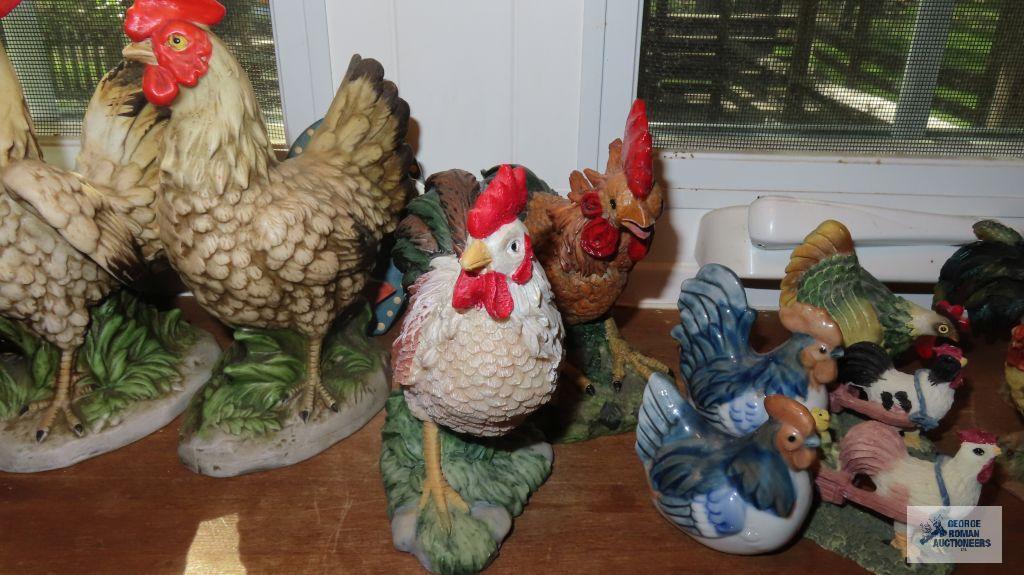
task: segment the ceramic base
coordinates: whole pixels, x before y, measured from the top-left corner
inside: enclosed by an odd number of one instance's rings
[[[236,436],[215,428],[207,433],[184,433],[179,442],[178,455],[184,465],[196,473],[213,477],[230,477],[292,465],[315,456],[360,429],[383,408],[389,392],[389,384],[383,370],[377,370],[365,379],[359,399],[350,404],[340,405],[337,413],[324,409],[307,422],[302,422],[297,414],[292,414],[281,430],[266,436],[253,438]]]
[[[572,361],[594,384],[596,393],[592,395],[585,392],[564,370],[554,399],[530,420],[544,432],[549,441],[556,443],[570,443],[635,431],[638,411],[642,401],[646,381],[629,366],[626,370],[626,375],[619,390],[613,388],[611,367],[612,361],[602,319],[594,322],[568,327],[565,345],[567,352],[567,361]]]
[[[383,408],[390,388],[387,375],[388,354],[366,335],[371,316],[369,306],[356,305],[337,321],[324,339],[321,357],[321,383],[336,402],[337,412],[318,402],[306,423],[300,418],[302,385],[305,381],[309,339],[291,330],[238,329],[234,335],[235,341],[200,393],[196,394],[182,426],[178,454],[186,466],[197,473],[217,477],[228,477],[291,465],[314,456],[358,430]]]
[[[39,416],[28,415],[0,423],[0,470],[17,473],[30,473],[63,468],[117,449],[143,438],[165,426],[185,410],[192,396],[208,380],[220,354],[220,350],[212,336],[204,332],[199,332],[198,339],[180,360],[181,380],[170,393],[158,399],[135,403],[119,414],[116,421],[109,421],[99,429],[89,429],[81,439],[73,434],[61,420],[55,426],[45,441],[39,444],[35,439]]]
[[[513,518],[522,512],[531,494],[539,488],[550,474],[553,457],[551,446],[542,440],[540,432],[526,424],[508,436],[494,440],[482,440],[460,436],[441,430],[442,468],[449,483],[470,506],[470,513],[451,510],[452,530],[447,533],[439,523],[432,502],[421,511],[418,506],[423,479],[422,438],[422,423],[411,415],[399,391],[390,397],[387,404],[388,418],[382,431],[383,441],[381,464],[394,544],[397,549],[413,554],[426,570],[443,575],[466,574],[480,572],[496,557],[503,541],[511,530]]]

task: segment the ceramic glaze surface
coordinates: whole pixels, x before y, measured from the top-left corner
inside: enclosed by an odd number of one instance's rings
[[[711,427],[689,403],[682,398],[672,381],[657,373],[648,382],[637,430],[637,452],[647,472],[656,507],[665,518],[706,546],[733,554],[755,554],[769,552],[786,544],[800,529],[808,513],[812,494],[807,468],[815,463],[820,442],[810,411],[791,399],[776,395],[765,401],[772,419],[744,437],[735,437]]]
[[[757,353],[749,344],[750,330],[758,314],[748,306],[743,287],[738,277],[729,269],[715,263],[703,267],[696,277],[683,283],[678,303],[681,323],[673,329],[672,336],[680,343],[680,372],[690,392],[689,400],[710,425],[725,433],[736,436],[748,435],[768,420],[762,402],[767,395],[778,394],[794,399],[810,408],[825,408],[828,404],[826,385],[836,376],[835,358],[841,339],[839,331],[822,310],[803,305],[794,307],[781,316],[785,326],[796,333],[790,340],[768,353]]]

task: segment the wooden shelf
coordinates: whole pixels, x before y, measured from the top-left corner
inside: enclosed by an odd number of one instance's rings
[[[67,469],[32,475],[0,474],[0,573],[88,573],[205,574],[254,573],[421,573],[416,559],[393,549],[378,465],[382,413],[361,431],[315,458],[289,468],[230,479],[213,479],[192,474],[178,463],[176,448],[178,421],[136,444]],[[515,522],[514,530],[487,574],[760,573],[862,573],[860,567],[805,540],[778,554],[753,558],[723,555],[693,542],[660,517],[649,500],[645,479],[634,452],[632,433],[580,444],[556,446],[554,473]],[[1021,420],[1002,392],[1002,360],[1007,343],[998,342],[969,351],[968,386],[950,429],[980,426],[1000,434],[1022,429]],[[957,573],[995,573],[1024,563],[1024,505],[1005,490],[991,484],[984,489],[983,504],[1004,506],[1004,565],[959,565]],[[672,365],[677,363],[675,345],[667,333],[676,320],[673,312],[620,310],[621,331],[639,348]],[[785,337],[774,315],[766,314],[757,322],[757,341],[766,346]],[[186,303],[189,314],[227,341],[226,332]],[[947,452],[956,446],[955,434],[948,430],[939,442]]]

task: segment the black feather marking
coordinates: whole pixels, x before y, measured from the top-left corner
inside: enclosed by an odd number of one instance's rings
[[[839,371],[838,382],[843,383],[850,383],[863,387],[869,387],[883,376],[886,372],[894,367],[888,353],[880,346],[872,342],[858,342],[846,348],[843,356],[839,361]]]
[[[933,385],[952,382],[960,372],[962,367],[959,361],[954,357],[947,355],[940,355],[931,366],[928,378],[930,383]]]

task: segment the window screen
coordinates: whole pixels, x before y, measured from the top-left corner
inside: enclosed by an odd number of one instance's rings
[[[672,149],[711,150],[810,150],[897,155],[1024,157],[1024,0],[645,0],[637,94],[648,100],[656,146]]]
[[[122,30],[124,12],[132,4],[132,0],[26,0],[0,22],[0,35],[22,83],[38,133],[42,135],[76,135],[80,133],[82,117],[94,89],[100,78],[121,60],[121,49],[128,41]],[[228,9],[226,19],[214,30],[229,46],[249,75],[263,111],[272,141],[280,146],[285,144],[280,93],[270,15],[269,0],[220,0]]]

